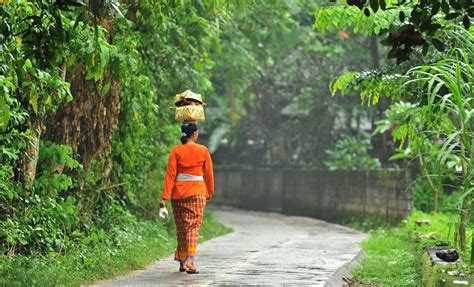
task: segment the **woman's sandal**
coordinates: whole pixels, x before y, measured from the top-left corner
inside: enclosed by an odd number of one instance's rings
[[[189,274],[200,274],[198,273],[200,272],[195,269],[189,269],[185,271]]]
[[[186,271],[189,274],[199,274],[199,270],[198,272],[197,270],[194,266],[194,264],[190,265],[185,262],[184,265],[186,268],[185,272]]]
[[[184,272],[188,269],[185,268],[183,263],[180,263],[179,272]]]

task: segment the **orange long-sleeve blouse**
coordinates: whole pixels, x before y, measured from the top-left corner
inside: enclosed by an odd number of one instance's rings
[[[174,146],[170,153],[164,182],[164,189],[162,199],[167,200],[168,198],[175,199],[181,199],[196,195],[202,195],[207,197],[208,199],[212,197],[214,190],[214,181],[212,160],[208,149],[202,145],[194,143],[188,143]],[[197,176],[203,176],[204,180],[192,181],[176,181],[177,174],[185,174]]]

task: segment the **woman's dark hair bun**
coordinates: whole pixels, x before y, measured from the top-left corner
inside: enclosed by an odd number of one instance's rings
[[[186,144],[188,139],[193,135],[193,133],[197,131],[197,125],[193,123],[191,123],[185,122],[181,127],[181,132],[182,132],[180,141],[181,139],[182,144]]]

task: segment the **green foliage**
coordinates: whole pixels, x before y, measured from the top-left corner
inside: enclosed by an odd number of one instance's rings
[[[358,0],[351,0],[338,5],[326,7],[319,10],[316,15],[315,28],[323,30],[334,29],[343,29],[353,27],[355,34],[359,32],[368,35],[376,34],[381,37],[386,37],[380,43],[391,47],[391,51],[387,54],[388,58],[396,58],[398,63],[409,60],[411,55],[418,52],[421,46],[425,57],[432,46],[439,51],[444,51],[446,46],[443,37],[442,28],[450,24],[462,24],[465,29],[470,29],[471,19],[474,15],[474,10],[470,1],[425,1],[411,2],[401,1],[397,2],[381,0],[362,1]]]
[[[51,196],[55,196],[62,191],[66,191],[73,186],[73,180],[71,176],[63,173],[64,169],[69,170],[80,168],[80,164],[73,157],[73,153],[72,148],[64,145],[58,145],[51,142],[42,142],[40,148],[41,159],[38,165],[38,170],[41,171],[37,174],[37,178],[34,183],[34,190],[36,193],[47,194]]]
[[[330,6],[321,8],[316,11],[314,28],[321,31],[338,30],[346,31],[350,29],[355,33],[360,33],[370,37],[373,34],[379,34],[382,30],[387,29],[392,25],[399,23],[399,16],[400,9],[394,9],[382,11],[368,18],[355,7],[351,6],[336,6]]]
[[[112,245],[102,243],[95,245],[85,245],[71,249],[64,255],[52,253],[48,256],[36,256],[30,257],[18,256],[9,261],[6,257],[0,257],[0,284],[4,285],[15,284],[37,286],[63,284],[75,286],[118,275],[131,269],[142,268],[159,257],[169,254],[173,249],[175,244],[171,233],[161,222],[140,222],[129,226],[121,231],[120,235],[116,237],[116,244]]]
[[[347,71],[367,70],[369,60],[378,62],[377,52],[368,57],[370,41],[362,36],[327,33],[331,27],[341,30],[349,29],[365,35],[391,33],[385,44],[397,48],[388,56],[403,60],[412,50],[421,57],[417,43],[406,45],[407,52],[399,53],[403,41],[393,38],[397,29],[416,19],[402,19],[400,12],[418,12],[415,4],[383,10],[368,19],[353,7],[339,6],[321,8],[313,1],[303,0],[273,3],[261,1],[243,10],[245,0],[230,4],[223,1],[120,1],[91,1],[86,5],[72,1],[35,1],[15,0],[0,6],[0,251],[6,255],[14,274],[15,259],[33,255],[59,257],[85,248],[89,251],[106,245],[108,251],[100,254],[112,254],[127,240],[137,240],[151,225],[136,223],[142,218],[156,218],[168,150],[178,142],[179,132],[168,108],[174,94],[189,88],[209,96],[205,100],[217,110],[202,127],[203,136],[209,136],[210,150],[216,151],[222,142],[253,159],[261,155],[260,163],[318,164],[323,161],[324,151],[334,143],[337,133],[361,134],[360,121],[372,122],[372,114],[356,105],[360,101],[351,90],[358,90],[363,101],[375,104],[385,95],[401,102],[386,113],[387,120],[379,122],[379,132],[391,130],[403,149],[395,158],[423,158],[428,170],[427,179],[432,179],[436,187],[444,187],[445,180],[451,180],[464,191],[465,199],[471,192],[472,106],[472,30],[449,28],[429,35],[435,48],[453,49],[445,54],[428,49],[430,62],[419,61],[376,71],[350,73],[332,82],[330,91],[326,84],[337,75]],[[107,128],[113,136],[111,145],[83,166],[79,161],[89,147],[79,147],[67,137],[55,143],[43,131],[60,130],[51,119],[65,109],[73,114],[88,104],[85,94],[77,91],[84,87],[85,91],[108,100],[112,90],[120,98],[120,114]],[[352,138],[339,141],[335,149],[329,151],[327,165],[332,169],[379,168],[381,163],[368,156],[369,144]],[[101,264],[89,253],[65,265],[93,270]],[[37,160],[35,179],[29,187],[21,184],[28,162]],[[343,100],[331,100],[327,95],[339,91],[347,95]],[[32,146],[39,141],[39,159],[29,154]],[[344,126],[333,130],[342,114],[348,118]],[[380,1],[370,1],[374,12],[382,5]],[[411,27],[402,34],[419,36]],[[312,28],[314,11],[317,11],[316,31]],[[81,85],[71,90],[69,85],[78,79]],[[102,108],[101,116],[108,119],[110,112]],[[94,133],[97,127],[93,124],[85,130]],[[435,40],[447,36],[444,45]],[[77,129],[79,137],[87,133]]]
[[[461,192],[459,232],[461,239],[459,243],[462,249],[466,249],[465,228],[472,196],[472,158],[473,124],[471,118],[474,70],[472,59],[473,33],[457,26],[457,32],[453,33],[450,27],[445,34],[451,38],[450,42],[454,47],[445,54],[443,58],[433,63],[412,68],[406,73],[407,81],[401,88],[404,93],[414,92],[417,104],[410,104],[401,102],[392,106],[386,113],[387,119],[379,122],[378,132],[386,130],[391,126],[395,126],[392,133],[393,138],[401,141],[401,147],[407,147],[391,158],[407,158],[418,159],[423,175],[431,186],[436,196],[445,179],[449,180],[455,188]]]
[[[27,142],[30,138],[30,132],[18,129],[28,120],[28,114],[21,106],[17,99],[9,97],[7,93],[0,95],[0,100],[3,95],[6,100],[4,103],[7,107],[3,110],[4,122],[0,126],[0,201],[13,199],[19,187],[16,182],[11,182],[15,175],[14,172],[14,163],[18,161],[20,157],[21,150],[25,148]],[[5,84],[5,81],[1,82],[2,76],[0,76],[0,84]]]
[[[10,256],[19,253],[32,254],[37,253],[46,253],[66,248],[70,238],[79,226],[80,222],[75,197],[63,197],[59,194],[70,189],[74,184],[73,179],[70,175],[61,173],[64,168],[72,170],[79,168],[79,163],[71,157],[73,151],[70,147],[49,143],[41,145],[41,152],[42,156],[38,164],[41,168],[42,173],[39,173],[33,189],[29,192],[19,190],[3,198],[6,205],[6,213],[2,216],[0,236],[1,249]]]
[[[65,61],[71,55],[76,55],[72,59],[81,59],[82,55],[78,51],[86,51],[80,47],[97,39],[93,30],[88,25],[80,25],[79,29],[66,15],[71,16],[71,14],[62,12],[70,4],[61,4],[57,2],[47,3],[43,1],[30,2],[26,1],[14,1],[6,5],[0,6],[0,22],[2,42],[0,46],[0,65],[2,72],[0,79],[0,131],[0,180],[1,192],[7,193],[9,198],[13,198],[20,188],[17,179],[22,177],[22,165],[27,159],[29,155],[23,154],[23,160],[19,157],[25,150],[32,137],[32,126],[37,123],[41,127],[43,121],[50,115],[56,113],[61,104],[72,100],[72,95],[69,89],[70,85],[62,79],[57,66]],[[78,37],[78,41],[69,41],[65,39]],[[88,37],[90,41],[83,41]]]
[[[420,114],[419,106],[411,103],[401,101],[392,104],[385,112],[385,118],[376,122],[377,126],[373,133],[383,133],[387,131],[393,127],[395,127],[392,131],[392,137],[396,140],[400,142],[400,147],[404,146],[405,141],[408,137],[413,138],[418,135],[421,131],[417,129],[417,125],[410,124],[410,122],[414,123],[418,123],[420,120],[419,116]],[[408,155],[411,150],[407,148],[407,151],[400,155],[392,157],[392,159],[396,159],[404,157]]]
[[[460,183],[460,189],[463,193],[463,200],[461,212],[460,232],[461,240],[460,244],[463,251],[466,247],[464,237],[468,209],[471,204],[473,187],[472,182],[472,158],[473,124],[471,118],[473,89],[472,82],[474,75],[474,65],[472,61],[472,48],[473,38],[472,34],[466,34],[471,44],[463,49],[455,48],[449,53],[447,58],[439,61],[435,64],[417,67],[408,72],[414,79],[408,83],[426,91],[426,105],[422,111],[423,127],[427,134],[432,136],[441,137],[443,141],[440,151],[435,159],[440,165],[447,165],[453,158],[461,165],[461,172],[458,176]],[[474,263],[474,253],[472,259]]]
[[[343,96],[348,94],[352,91],[358,91],[362,102],[367,102],[367,105],[376,105],[381,97],[385,97],[389,96],[394,98],[398,97],[400,92],[399,85],[403,84],[405,80],[402,76],[397,74],[393,75],[388,75],[381,71],[371,71],[367,72],[349,72],[339,76],[334,80],[330,82],[330,88],[333,97],[339,91]]]
[[[380,169],[381,165],[378,159],[370,157],[367,152],[371,147],[369,141],[359,140],[353,137],[345,137],[337,142],[334,149],[325,151],[328,155],[328,159],[324,164],[331,170],[348,170],[367,169],[367,170]]]
[[[224,123],[219,126],[215,129],[210,137],[209,142],[209,152],[214,153],[217,149],[221,141],[224,137],[231,127],[230,124],[224,122]]]
[[[4,252],[11,256],[17,253],[31,254],[36,252],[45,253],[63,249],[68,240],[68,233],[71,234],[78,224],[77,211],[73,198],[63,199],[58,199],[47,196],[42,196],[35,194],[26,198],[22,198],[28,207],[16,208],[17,213],[15,217],[9,217],[3,220],[0,224],[1,229],[0,236],[6,241],[2,243]]]
[[[428,213],[433,211],[433,193],[429,184],[426,179],[421,177],[416,180],[412,185],[413,207],[418,210]],[[459,201],[461,194],[460,192],[456,192],[449,194],[445,192],[440,192],[438,198],[438,207],[441,212],[453,212],[457,209],[454,208],[459,204]]]

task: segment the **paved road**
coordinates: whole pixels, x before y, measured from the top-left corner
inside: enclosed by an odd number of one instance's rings
[[[127,275],[110,280],[101,282],[101,286],[115,286],[119,285],[138,286],[149,286],[166,284],[173,285],[183,284],[190,285],[232,285],[251,284],[256,285],[304,284],[318,286],[322,286],[336,270],[350,261],[359,253],[358,243],[366,238],[366,235],[341,226],[314,219],[235,210],[215,210],[214,215],[218,220],[234,229],[233,233],[209,241],[199,246],[196,261],[196,265],[201,273],[197,275],[191,275],[177,272],[178,264],[170,257],[156,261],[145,270],[135,271]]]

